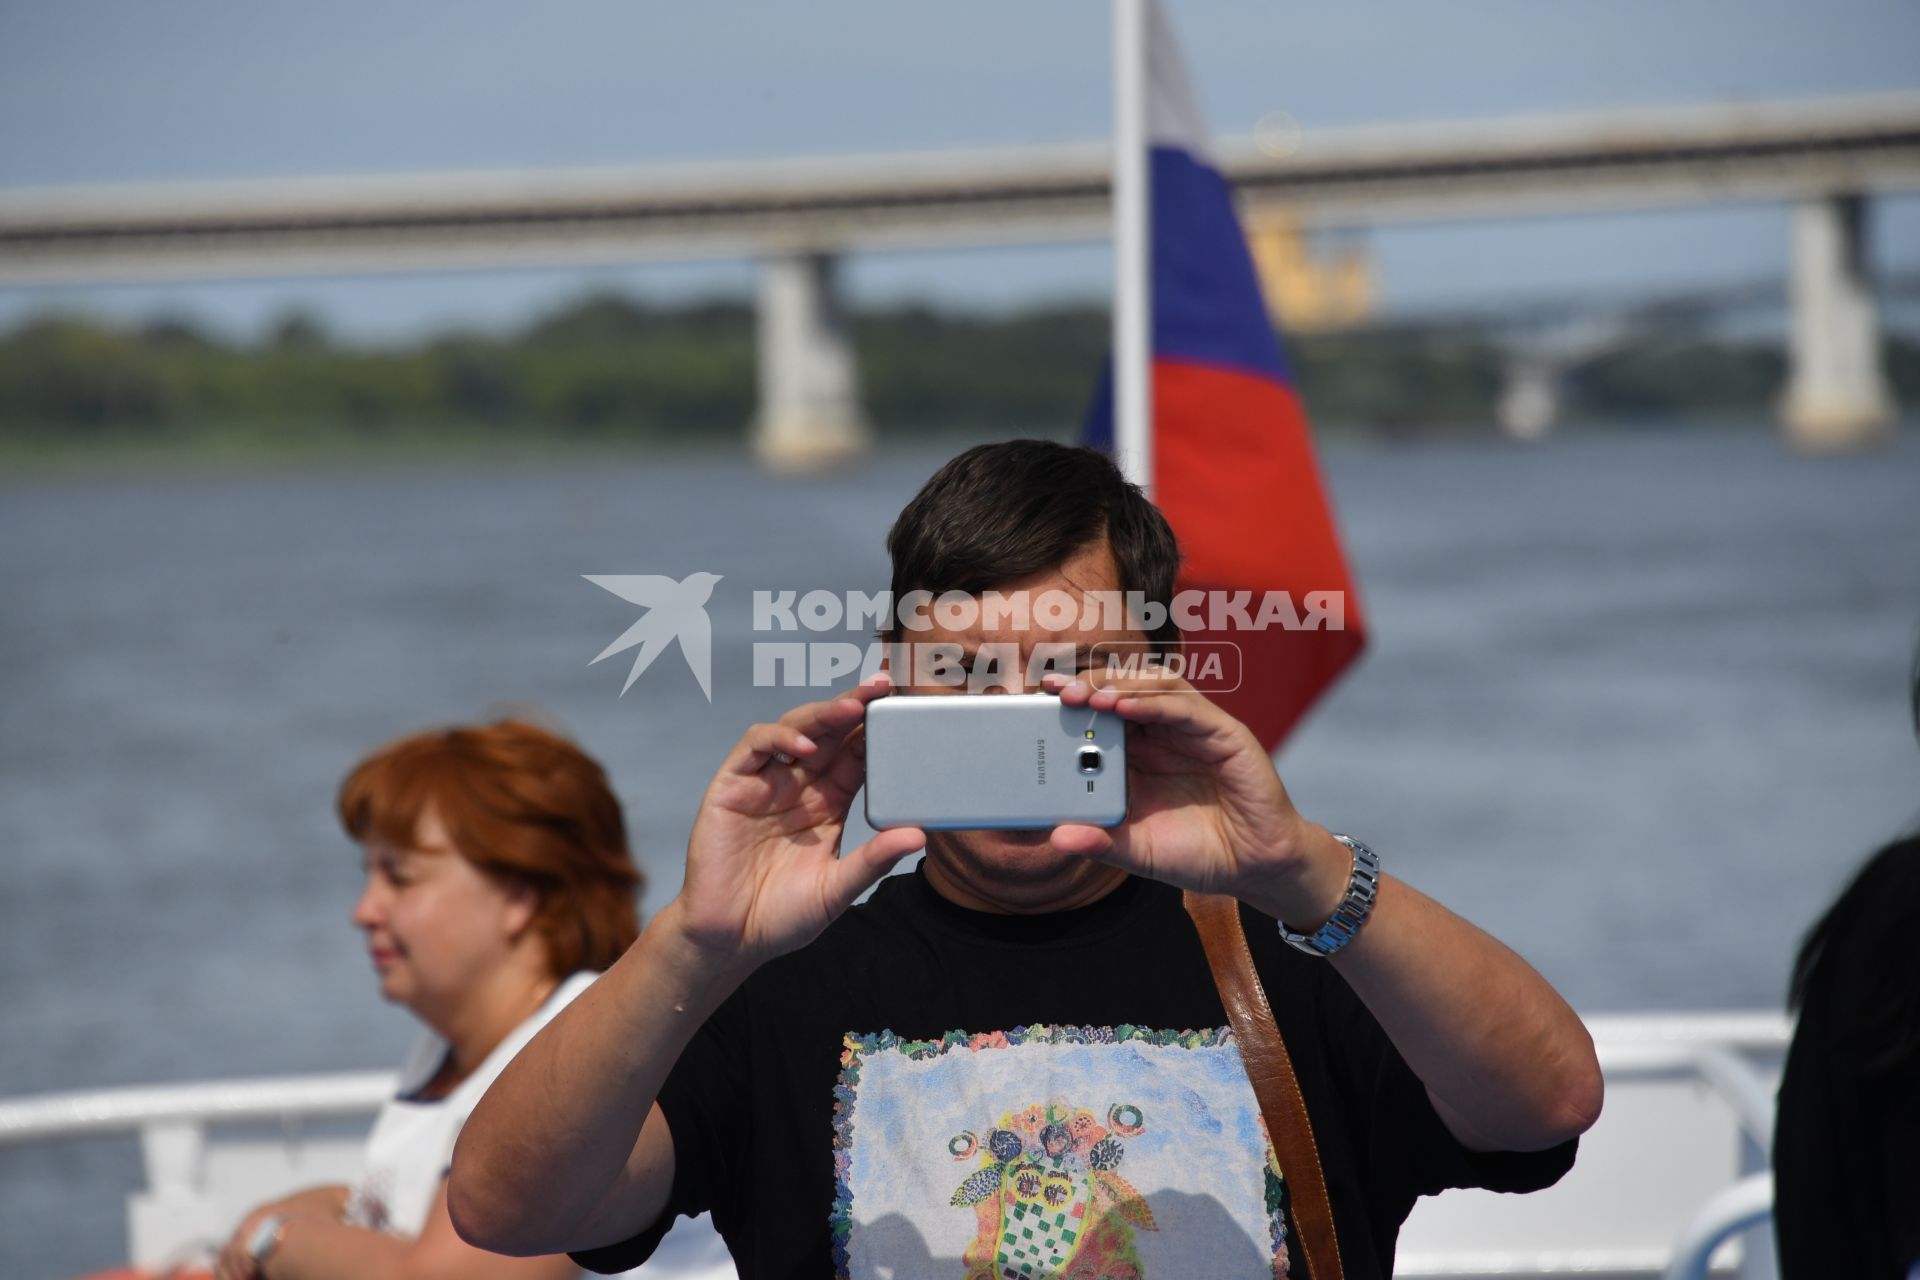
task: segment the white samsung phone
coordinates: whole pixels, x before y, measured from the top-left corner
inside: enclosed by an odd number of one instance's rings
[[[866,815],[872,828],[915,826],[936,829],[1045,829],[1065,823],[1117,827],[1127,815],[1127,789],[1124,722],[1113,713],[1064,706],[1056,695],[1042,693],[993,695],[890,695],[871,702],[866,713]]]

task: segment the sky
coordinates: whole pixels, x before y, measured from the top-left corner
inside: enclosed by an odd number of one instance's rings
[[[324,5],[224,0],[0,0],[0,197],[10,188],[86,183],[631,164],[988,146],[1101,138],[1109,127],[1108,7],[1097,0],[978,0],[959,7],[844,0],[789,4],[332,0]],[[1310,6],[1286,0],[1171,0],[1168,6],[1215,133],[1246,134],[1269,112],[1288,112],[1306,128],[1920,89],[1920,4],[1910,0],[1401,0]],[[1386,228],[1367,237],[1388,308],[1443,309],[1505,297],[1653,291],[1781,277],[1786,267],[1787,210],[1766,205]],[[47,308],[185,315],[240,333],[296,307],[353,336],[397,340],[448,325],[506,328],[589,288],[617,288],[660,300],[752,288],[753,265],[740,261],[489,273],[0,290],[0,326]],[[846,285],[856,303],[915,297],[984,309],[1107,293],[1110,259],[1105,244],[855,256]],[[1872,254],[1882,270],[1920,270],[1920,195],[1875,204]]]

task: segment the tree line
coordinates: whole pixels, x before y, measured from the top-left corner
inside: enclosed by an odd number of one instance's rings
[[[510,334],[449,333],[402,345],[371,347],[338,341],[310,316],[291,314],[253,341],[232,341],[178,318],[131,326],[71,315],[37,318],[0,337],[0,437],[189,437],[213,425],[270,441],[276,433],[330,433],[372,439],[404,429],[447,427],[498,434],[562,432],[580,438],[738,441],[756,409],[754,319],[749,303],[729,300],[662,306],[606,293],[580,298]],[[851,320],[865,409],[883,436],[952,429],[1066,432],[1080,419],[1105,356],[1110,330],[1104,305],[1055,305],[993,315],[901,305],[859,311]],[[1411,434],[1489,429],[1503,377],[1500,350],[1488,334],[1456,328],[1296,336],[1287,345],[1296,380],[1316,424],[1329,431],[1356,428]],[[1782,384],[1784,360],[1776,343],[1719,341],[1701,333],[1647,335],[1572,374],[1566,387],[1569,416],[1619,420],[1769,416]],[[1909,404],[1920,389],[1920,343],[1897,337],[1888,350],[1894,382]]]

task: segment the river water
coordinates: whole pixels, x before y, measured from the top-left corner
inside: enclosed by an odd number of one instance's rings
[[[357,891],[357,854],[334,825],[329,801],[344,770],[371,745],[416,728],[536,706],[609,765],[658,905],[673,893],[694,798],[741,728],[798,700],[793,691],[750,687],[752,588],[875,589],[885,584],[884,529],[951,446],[894,449],[830,478],[776,481],[733,454],[404,467],[0,478],[0,1093],[393,1065],[413,1024],[381,1003],[348,914]],[[1498,443],[1328,448],[1325,460],[1373,628],[1370,652],[1283,751],[1280,768],[1303,812],[1370,841],[1388,866],[1517,947],[1585,1012],[1778,1007],[1794,940],[1863,855],[1920,815],[1920,759],[1904,702],[1920,613],[1920,435],[1866,456],[1808,460],[1755,430],[1573,434],[1532,448]],[[0,1275],[50,1278],[116,1262],[124,1251],[123,1198],[139,1175],[132,1141],[0,1151]],[[587,664],[638,612],[580,575],[716,572],[712,704],[671,652],[620,698],[628,657]]]

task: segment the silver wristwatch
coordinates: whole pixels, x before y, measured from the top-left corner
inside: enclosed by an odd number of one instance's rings
[[[285,1215],[273,1214],[263,1219],[258,1223],[247,1244],[247,1251],[257,1268],[262,1268],[279,1245],[286,1225]]]
[[[1349,942],[1369,917],[1377,895],[1380,873],[1379,858],[1363,843],[1340,833],[1329,833],[1352,852],[1353,863],[1346,893],[1328,921],[1311,935],[1290,930],[1283,922],[1279,924],[1280,935],[1291,946],[1309,954],[1322,957],[1331,956]]]

